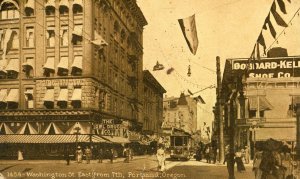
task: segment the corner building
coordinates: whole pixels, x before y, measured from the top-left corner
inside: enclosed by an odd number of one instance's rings
[[[142,107],[143,74],[142,70],[143,42],[143,27],[148,23],[134,0],[121,1],[117,0],[1,0],[0,5],[0,36],[1,40],[0,81],[0,158],[15,158],[18,149],[23,150],[25,158],[39,158],[39,154],[45,158],[53,156],[61,156],[68,146],[74,151],[77,145],[87,145],[103,143],[113,143],[117,144],[130,142],[129,131],[141,131],[143,122]]]

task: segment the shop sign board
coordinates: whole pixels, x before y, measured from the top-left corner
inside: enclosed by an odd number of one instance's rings
[[[245,72],[248,68],[248,77],[251,78],[283,78],[296,77],[300,77],[300,57],[284,57],[280,58],[266,58],[259,60],[252,60],[250,61],[246,59],[233,59],[232,62],[232,70],[236,72]]]

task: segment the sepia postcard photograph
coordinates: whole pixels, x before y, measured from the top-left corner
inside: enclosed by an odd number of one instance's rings
[[[0,0],[0,179],[273,179],[300,179],[300,0]]]

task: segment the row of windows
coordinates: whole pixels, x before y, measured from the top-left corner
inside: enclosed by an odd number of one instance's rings
[[[1,19],[16,19],[20,18],[20,11],[20,9],[18,1],[14,0],[3,0],[1,4]],[[21,14],[24,14],[26,16],[34,16],[35,7],[35,3],[36,3],[42,6],[43,4],[39,3],[39,1],[31,0],[27,0],[25,5],[24,12],[24,13],[21,12]],[[55,11],[58,9],[55,6],[55,0],[48,0],[45,6],[45,11],[46,15],[55,15]],[[59,9],[60,15],[67,15],[69,12],[69,8],[71,4],[70,4],[68,0],[60,0]],[[83,7],[82,0],[74,0],[72,9],[74,15],[81,14],[83,13]]]

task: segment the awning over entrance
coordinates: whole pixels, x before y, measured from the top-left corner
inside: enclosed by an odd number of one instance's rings
[[[296,128],[258,128],[260,129],[256,131],[256,141],[264,141],[271,138],[276,140],[285,141],[296,141]]]
[[[259,108],[259,111],[269,110],[273,108],[273,107],[266,98],[265,96],[251,96],[249,97],[248,98],[249,102],[249,106],[250,110],[258,110]]]
[[[130,143],[129,139],[127,138],[112,136],[102,136],[103,139],[104,137],[104,139],[109,141],[113,143],[120,143],[118,144],[126,143]]]
[[[0,135],[0,143],[49,143],[76,143],[76,135],[18,135],[12,134],[14,135]],[[78,135],[77,143],[78,142],[90,142],[90,135]],[[93,135],[92,138],[92,142],[96,143],[103,142],[108,142],[98,136]]]

